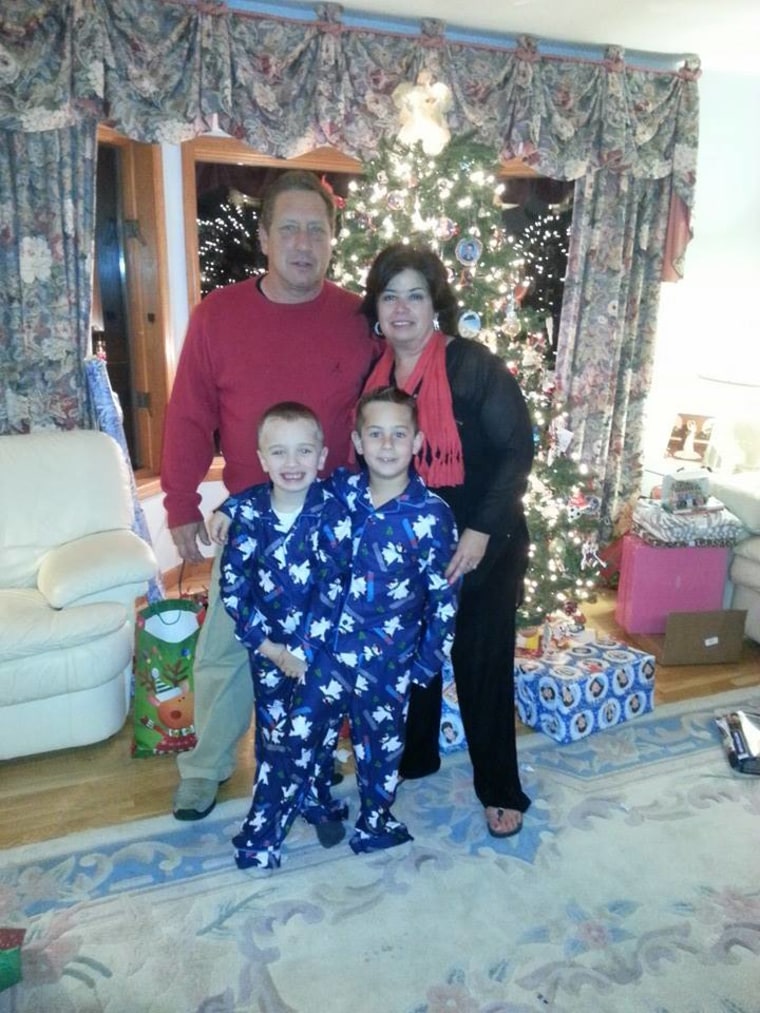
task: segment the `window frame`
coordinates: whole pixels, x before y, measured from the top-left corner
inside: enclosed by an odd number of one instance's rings
[[[198,248],[196,166],[197,162],[214,162],[282,169],[305,169],[323,173],[334,172],[363,173],[363,166],[361,162],[332,148],[323,147],[291,159],[280,159],[260,154],[240,141],[224,136],[203,135],[182,144],[182,181],[188,300],[190,312],[201,299],[200,265]]]

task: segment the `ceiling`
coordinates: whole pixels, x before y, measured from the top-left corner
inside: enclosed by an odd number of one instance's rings
[[[760,74],[760,0],[476,0],[467,6],[460,0],[343,0],[344,15],[360,14],[382,19],[418,19],[422,17],[438,18],[454,29],[475,32],[496,32],[510,36],[527,33],[542,39],[600,46],[615,44],[627,50],[683,55],[697,53],[705,69]]]

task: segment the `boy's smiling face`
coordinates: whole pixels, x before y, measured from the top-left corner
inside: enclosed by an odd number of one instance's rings
[[[416,430],[411,410],[408,406],[378,401],[366,404],[363,408],[358,430],[351,434],[356,451],[364,457],[371,477],[387,481],[406,477],[413,457],[421,448],[424,438],[422,432]]]
[[[266,420],[259,436],[258,456],[263,469],[269,476],[275,490],[288,497],[303,495],[315,480],[319,471],[324,465],[328,451],[315,424],[307,419],[297,419],[287,420],[274,417]]]

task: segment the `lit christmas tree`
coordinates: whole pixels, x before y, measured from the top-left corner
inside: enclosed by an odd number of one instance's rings
[[[264,270],[265,261],[257,246],[259,200],[230,188],[216,203],[208,199],[197,220],[199,257],[201,268],[201,295],[205,296],[214,289],[242,280]]]
[[[510,235],[505,227],[501,192],[492,151],[465,138],[453,141],[436,153],[426,153],[422,144],[385,143],[365,169],[364,179],[350,183],[343,209],[331,274],[340,285],[362,293],[367,271],[376,254],[388,244],[401,241],[431,246],[445,263],[460,305],[459,334],[481,341],[503,358],[520,383],[534,419],[536,457],[525,502],[532,546],[524,603],[517,617],[520,627],[537,625],[558,612],[582,622],[582,604],[592,596],[600,564],[596,542],[598,499],[594,498],[591,479],[571,456],[571,435],[552,404],[551,340],[561,299],[561,278],[557,278],[557,264],[566,264],[568,214],[554,209],[531,223],[520,235]]]

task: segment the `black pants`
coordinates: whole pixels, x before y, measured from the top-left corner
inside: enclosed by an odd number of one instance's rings
[[[515,615],[522,591],[524,560],[522,554],[508,553],[489,561],[490,565],[464,578],[456,624],[452,660],[461,715],[474,773],[474,790],[482,805],[526,811],[531,801],[521,788],[517,761],[514,704]],[[438,745],[441,711],[441,680],[439,676],[428,688],[412,686],[404,751],[400,767],[401,776],[409,778],[421,777],[436,771],[440,765]]]

